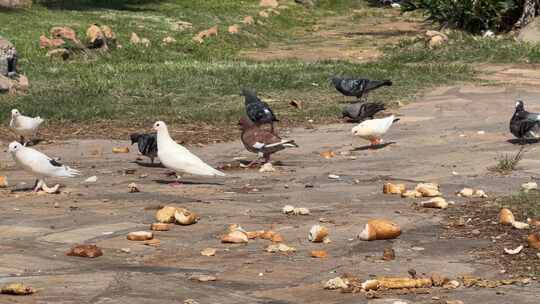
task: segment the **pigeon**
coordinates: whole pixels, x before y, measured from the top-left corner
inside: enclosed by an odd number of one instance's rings
[[[540,138],[540,114],[536,113],[531,113],[525,110],[523,100],[517,100],[515,107],[515,111],[510,121],[510,132],[516,137],[520,139],[536,139]]]
[[[136,133],[132,133],[130,137],[132,145],[136,143],[138,144],[138,149],[141,154],[145,156],[150,158],[152,165],[154,162],[154,160],[157,156],[157,137],[156,133],[142,134]]]
[[[346,117],[351,119],[354,122],[361,122],[367,119],[373,119],[375,114],[386,109],[383,103],[363,103],[359,102],[354,104],[346,105],[344,108],[342,113],[344,118]]]
[[[381,80],[357,79],[349,78],[333,77],[332,82],[336,89],[344,95],[347,96],[355,96],[360,100],[364,94],[368,94],[371,91],[383,86],[392,86],[392,80]]]
[[[263,157],[264,157],[265,163],[269,162],[271,154],[278,152],[287,148],[298,147],[294,140],[284,140],[271,132],[260,128],[246,117],[242,117],[238,123],[242,132],[241,135],[241,141],[247,150],[253,153],[257,153]],[[251,166],[256,163],[256,159],[248,165]]]
[[[399,118],[396,119],[394,115],[383,118],[377,119],[366,120],[351,129],[353,135],[369,140],[372,146],[378,145],[382,143],[381,136],[385,134],[389,129],[393,123],[399,121]]]
[[[29,136],[33,137],[37,134],[38,129],[44,120],[38,116],[34,118],[22,115],[17,109],[11,109],[11,117],[10,126],[20,137],[21,143],[26,144],[25,140],[25,136]]]
[[[166,124],[162,121],[155,122],[153,127],[156,132],[157,130],[157,154],[163,166],[178,173],[186,173],[195,175],[210,176],[225,176],[225,174],[215,169],[207,164],[183,146],[178,144],[171,138]],[[180,184],[177,182],[173,184]]]
[[[271,132],[275,134],[274,129],[274,123],[279,121],[275,116],[273,112],[267,103],[262,101],[256,94],[255,92],[245,89],[243,89],[240,95],[245,97],[245,107],[247,116],[257,125],[266,124],[271,124]]]
[[[22,167],[25,170],[34,174],[38,179],[33,190],[35,192],[39,191],[45,184],[44,178],[49,177],[68,178],[80,175],[80,171],[61,164],[58,160],[51,158],[44,154],[32,148],[27,147],[18,142],[15,141],[10,143],[8,149],[16,163]]]

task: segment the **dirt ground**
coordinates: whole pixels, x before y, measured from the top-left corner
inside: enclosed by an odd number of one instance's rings
[[[496,155],[518,151],[519,147],[509,143],[508,123],[516,97],[523,97],[529,109],[540,111],[536,100],[540,91],[534,87],[462,86],[437,89],[398,111],[401,121],[392,128],[385,138],[390,145],[378,150],[365,150],[366,142],[350,137],[351,124],[338,124],[307,129],[293,129],[285,135],[296,140],[300,148],[281,152],[273,159],[282,163],[273,174],[248,169],[228,170],[225,178],[210,179],[186,176],[184,186],[170,187],[166,169],[134,163],[138,153],[112,154],[112,148],[129,145],[124,141],[100,140],[74,140],[37,145],[39,149],[83,171],[84,177],[57,181],[65,185],[60,195],[35,195],[23,189],[33,185],[33,177],[18,168],[7,153],[0,153],[2,172],[9,177],[10,188],[0,191],[1,214],[0,219],[0,285],[10,282],[23,282],[40,290],[36,294],[24,297],[0,295],[0,303],[181,303],[188,298],[203,303],[444,303],[448,300],[461,300],[465,303],[538,303],[539,284],[533,273],[531,283],[489,288],[432,289],[420,292],[398,292],[383,295],[381,299],[368,299],[363,295],[324,290],[322,282],[345,273],[365,279],[375,276],[406,276],[409,269],[415,269],[419,275],[437,272],[452,278],[470,274],[488,279],[507,279],[513,277],[513,270],[497,262],[502,251],[479,257],[478,250],[489,247],[492,241],[479,235],[451,236],[447,231],[452,219],[446,215],[475,203],[455,196],[454,192],[466,186],[484,189],[491,198],[519,191],[519,184],[539,177],[538,147],[528,146],[519,170],[505,177],[491,173],[486,168],[495,164]],[[154,233],[162,246],[152,247],[126,240],[129,231],[148,230],[157,208],[164,205],[182,206],[200,214],[201,221],[191,226],[174,226],[170,231]],[[384,181],[404,182],[410,187],[421,180],[440,183],[445,197],[457,203],[445,211],[416,208],[412,201],[381,193]],[[273,229],[284,235],[286,244],[298,248],[292,255],[265,252],[267,240],[252,240],[246,245],[220,244],[220,237],[230,224],[236,223],[248,230]],[[189,148],[216,167],[232,163],[236,157],[253,158],[238,141]],[[365,242],[356,237],[368,219],[390,218],[401,226],[403,235],[393,240]],[[76,243],[94,243],[104,250],[104,256],[93,259],[66,256],[65,252]],[[316,244],[308,242],[307,235],[311,225],[320,223],[321,217],[330,231],[331,244]],[[288,204],[311,209],[311,216],[288,216],[281,213],[281,208]],[[392,247],[396,253],[396,260],[381,261],[382,249]],[[190,276],[215,275],[217,282],[194,282]],[[329,258],[315,259],[309,256],[310,250],[327,250]],[[200,251],[208,246],[218,250],[214,257],[201,256]],[[325,160],[318,154],[326,150],[336,151],[337,157]],[[525,247],[524,254],[538,264],[535,251]],[[128,185],[133,182],[139,185],[141,193],[128,193]],[[96,183],[84,183],[85,178],[96,175]],[[506,234],[500,241],[508,241],[516,234]],[[339,175],[340,179],[328,179],[329,174]]]

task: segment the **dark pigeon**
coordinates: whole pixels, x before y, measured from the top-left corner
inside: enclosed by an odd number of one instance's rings
[[[287,148],[298,147],[294,140],[284,140],[271,132],[260,128],[248,118],[242,117],[238,123],[242,132],[241,135],[241,140],[247,150],[253,153],[263,154],[265,162],[269,162],[271,154],[272,154]],[[250,165],[255,164],[254,160]]]
[[[520,139],[536,139],[540,138],[540,114],[536,113],[532,113],[525,110],[523,101],[519,100],[516,103],[515,111],[510,121],[510,132],[516,137]]]
[[[279,121],[275,116],[268,104],[264,102],[257,96],[255,92],[249,90],[243,89],[240,95],[245,97],[245,105],[246,113],[249,118],[253,122],[257,125],[267,124],[271,124],[272,133],[274,133],[274,122]]]
[[[367,119],[373,119],[375,114],[386,109],[383,103],[365,103],[359,102],[354,104],[346,105],[344,108],[342,113],[344,118],[349,118],[351,122],[361,122]]]
[[[157,137],[156,133],[143,134],[135,133],[130,135],[130,137],[132,144],[137,143],[139,152],[143,155],[150,158],[152,164],[157,156]]]
[[[7,58],[7,68],[8,76],[12,77],[13,76],[17,74],[17,64],[18,58],[16,53],[15,52],[12,56]]]
[[[332,82],[336,89],[344,95],[347,96],[354,96],[360,99],[366,94],[366,96],[369,92],[374,90],[383,86],[392,86],[392,80],[380,80],[359,79],[347,78],[333,77]]]

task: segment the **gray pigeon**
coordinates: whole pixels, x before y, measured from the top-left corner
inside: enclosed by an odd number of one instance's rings
[[[275,116],[268,104],[264,102],[257,96],[255,92],[245,89],[243,89],[240,95],[245,97],[245,105],[246,113],[250,120],[257,125],[266,124],[271,124],[271,132],[274,133],[274,122],[279,121]]]
[[[332,82],[336,89],[344,95],[347,96],[354,96],[360,99],[366,94],[374,90],[383,86],[392,86],[392,80],[373,80],[358,78],[360,79],[349,78],[333,77]]]
[[[374,103],[376,102],[365,103],[360,102],[351,104],[345,106],[342,113],[344,118],[349,118],[353,122],[361,122],[367,119],[373,119],[375,114],[386,109],[383,103]]]
[[[511,119],[510,124],[510,130],[512,134],[516,137],[520,139],[536,139],[540,138],[540,114],[536,113],[532,113],[525,110],[523,101],[519,100],[516,103],[515,111]]]
[[[157,156],[157,137],[156,133],[142,134],[136,133],[130,134],[131,144],[137,143],[139,152],[143,155],[150,158],[152,165],[154,162],[154,160]]]

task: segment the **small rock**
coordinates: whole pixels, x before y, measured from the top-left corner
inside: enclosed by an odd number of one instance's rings
[[[101,249],[95,245],[74,245],[76,246],[72,247],[70,251],[65,254],[68,256],[73,256],[84,257],[93,258],[98,257],[103,255],[103,253]]]
[[[205,38],[218,35],[218,28],[219,27],[215,26],[209,29],[199,32],[197,35],[192,38],[193,41],[199,43],[203,43]]]
[[[132,44],[139,44],[141,43],[141,39],[140,38],[136,33],[132,32],[131,34],[130,41]]]
[[[254,20],[252,16],[247,16],[243,19],[242,23],[246,24],[247,25],[252,25],[254,22]]]
[[[287,205],[282,208],[282,213],[286,214],[290,214],[293,213],[294,209],[295,209],[294,206],[290,205]]]
[[[259,16],[265,18],[269,18],[270,16],[268,12],[266,11],[260,11],[258,14]]]
[[[476,236],[481,234],[481,231],[477,229],[475,229],[471,231],[471,235],[472,234]]]
[[[266,251],[271,253],[280,252],[286,253],[291,252],[295,252],[297,248],[291,247],[282,243],[277,243],[279,244],[272,244],[270,245],[265,249]]]
[[[448,289],[455,289],[459,287],[460,286],[460,282],[456,280],[452,280],[443,285],[443,288]]]
[[[149,39],[145,38],[142,38],[141,40],[141,44],[145,46],[145,47],[149,47],[151,43]]]
[[[328,177],[330,179],[340,179],[340,176],[338,175],[333,174],[329,174]]]
[[[478,131],[477,134],[480,135],[485,135],[485,131],[481,130],[482,131]]]
[[[200,303],[193,299],[187,299],[185,300],[184,300],[183,304],[198,304]]]
[[[328,253],[326,251],[322,250],[313,250],[315,251],[311,251],[310,256],[314,258],[326,258],[328,257]]]
[[[131,251],[131,249],[129,248],[121,248],[120,251],[126,253],[130,253]]]
[[[447,299],[446,304],[464,304],[464,302],[460,300],[448,300]]]
[[[266,162],[259,170],[259,172],[262,173],[274,172],[276,171],[272,164],[270,162]]]
[[[202,254],[200,255],[207,256],[215,256],[216,252],[216,249],[212,248],[207,248],[203,249],[200,253]]]
[[[69,59],[70,53],[67,49],[63,48],[57,48],[59,49],[54,49],[47,52],[46,55],[47,57],[54,58],[58,58],[64,60],[65,60]]]
[[[190,280],[201,282],[217,281],[216,280],[218,279],[214,276],[210,275],[201,275],[197,276],[194,276],[190,277]]]
[[[239,29],[238,25],[235,24],[228,27],[228,32],[231,34],[237,34],[239,33]]]
[[[112,150],[113,153],[129,153],[130,151],[128,147],[114,147]]]
[[[164,44],[168,45],[172,44],[176,42],[176,39],[172,37],[168,36],[164,38],[162,39],[164,40],[162,40]]]
[[[97,176],[92,176],[88,178],[83,182],[88,183],[92,183],[97,182],[98,178]]]
[[[434,286],[437,287],[441,287],[449,281],[448,278],[445,277],[438,273],[432,273],[431,276],[432,281]]]
[[[153,234],[152,232],[142,231],[137,231],[135,232],[131,232],[127,235],[127,239],[131,241],[144,241],[149,240],[153,238]]]
[[[349,281],[340,277],[336,277],[327,281],[324,285],[324,288],[329,290],[342,289],[348,288],[349,284]]]
[[[139,193],[140,191],[140,189],[139,189],[137,184],[135,183],[131,183],[128,185],[129,193]]]
[[[173,24],[172,29],[176,31],[180,31],[180,32],[192,29],[193,26],[192,23],[183,21],[177,21]]]
[[[527,193],[531,190],[535,190],[538,189],[538,184],[535,182],[529,182],[521,185],[521,189],[526,193]]]
[[[383,251],[383,255],[382,259],[386,261],[390,261],[395,259],[395,253],[394,249],[390,248],[385,248]]]

